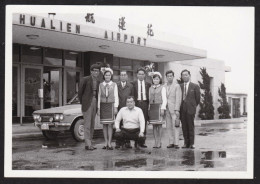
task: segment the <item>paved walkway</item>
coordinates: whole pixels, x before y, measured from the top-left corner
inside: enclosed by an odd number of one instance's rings
[[[76,142],[71,137],[59,138],[55,141],[47,141],[44,139],[14,139],[12,148],[13,152],[13,169],[18,170],[95,170],[132,170],[155,171],[153,170],[198,171],[204,170],[211,171],[245,171],[247,164],[247,153],[246,144],[247,136],[246,132],[247,128],[245,123],[220,124],[217,123],[213,124],[203,125],[200,127],[196,127],[196,136],[195,141],[196,149],[167,149],[168,141],[168,137],[165,129],[163,130],[162,149],[153,149],[154,140],[151,129],[148,130],[147,141],[148,148],[144,149],[122,149],[109,151],[102,149],[104,142],[103,138],[99,138],[94,140],[97,150],[91,151],[86,151],[83,143]],[[180,145],[183,145],[183,139],[180,135]]]

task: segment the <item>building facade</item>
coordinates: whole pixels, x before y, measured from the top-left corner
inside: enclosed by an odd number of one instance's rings
[[[98,28],[88,25],[82,25],[55,19],[26,14],[13,14],[13,48],[12,52],[13,72],[12,78],[13,88],[13,122],[27,122],[32,121],[32,112],[41,109],[66,105],[67,102],[77,93],[80,81],[82,77],[90,74],[90,66],[95,63],[104,64],[109,65],[114,71],[114,81],[119,80],[119,74],[121,70],[126,70],[130,81],[136,80],[136,72],[137,68],[146,66],[153,63],[156,70],[164,74],[166,70],[172,69],[175,73],[176,79],[179,79],[181,70],[186,69],[190,70],[192,76],[191,81],[195,83],[202,80],[199,71],[201,67],[206,67],[208,72],[212,79],[211,85],[215,110],[215,116],[217,119],[218,95],[217,91],[221,83],[225,82],[225,72],[230,70],[225,67],[224,62],[207,58],[206,51],[192,47],[174,43],[157,40],[147,37],[135,35],[119,31]]]

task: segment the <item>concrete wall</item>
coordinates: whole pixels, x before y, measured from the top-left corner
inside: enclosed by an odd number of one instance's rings
[[[225,83],[225,69],[224,71],[225,66],[223,61],[206,58],[207,59],[201,59],[185,61],[169,62],[165,63],[164,66],[164,70],[165,72],[170,69],[174,71],[175,75],[175,80],[180,78],[180,74],[182,70],[187,69],[191,72],[191,82],[198,84],[198,80],[202,82],[202,79],[200,73],[200,68],[205,67],[207,70],[207,72],[212,79],[212,86],[211,84],[212,92],[214,109],[215,115],[214,114],[214,119],[218,119],[218,113],[217,109],[220,105],[218,101],[219,97],[218,93],[218,89],[221,85],[221,83]],[[198,106],[195,118],[195,119],[199,119],[198,116],[199,107]],[[164,81],[166,81],[165,75],[164,77]]]

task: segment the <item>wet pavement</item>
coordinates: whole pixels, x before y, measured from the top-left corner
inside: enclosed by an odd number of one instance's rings
[[[94,139],[97,150],[91,151],[85,151],[84,147],[84,143],[75,141],[69,136],[60,137],[55,141],[48,141],[43,138],[13,140],[12,158],[13,160],[12,164],[13,170],[118,170],[122,170],[165,171],[199,171],[203,170],[210,171],[245,171],[247,163],[247,153],[246,144],[247,140],[246,131],[247,133],[246,124],[242,123],[234,124],[211,124],[200,127],[196,127],[196,134],[195,141],[196,149],[167,149],[168,141],[167,134],[164,128],[162,147],[161,149],[153,149],[154,140],[152,133],[152,129],[149,129],[146,143],[149,148],[131,149],[122,148],[118,150],[105,150],[101,149],[104,142],[102,138]],[[183,145],[183,137],[180,135],[180,146]]]

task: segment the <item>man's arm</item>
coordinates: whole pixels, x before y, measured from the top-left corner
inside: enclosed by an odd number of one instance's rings
[[[86,80],[87,79],[83,78],[82,79],[79,86],[78,95],[80,103],[82,104],[82,95],[83,95],[86,84]]]
[[[142,111],[143,110],[139,111],[138,115],[138,119],[140,123],[140,132],[143,133],[144,133],[145,127],[145,119]]]
[[[175,90],[176,93],[175,106],[174,110],[179,111],[180,111],[181,99],[182,101],[181,97],[182,99],[182,93],[181,88],[179,84],[176,84],[174,92]]]
[[[121,109],[120,110],[117,115],[116,117],[115,124],[115,128],[118,129],[119,129],[120,122],[122,119],[122,114],[123,108]]]
[[[195,85],[195,98],[197,105],[200,103],[201,94],[200,93],[200,87],[197,85]]]

